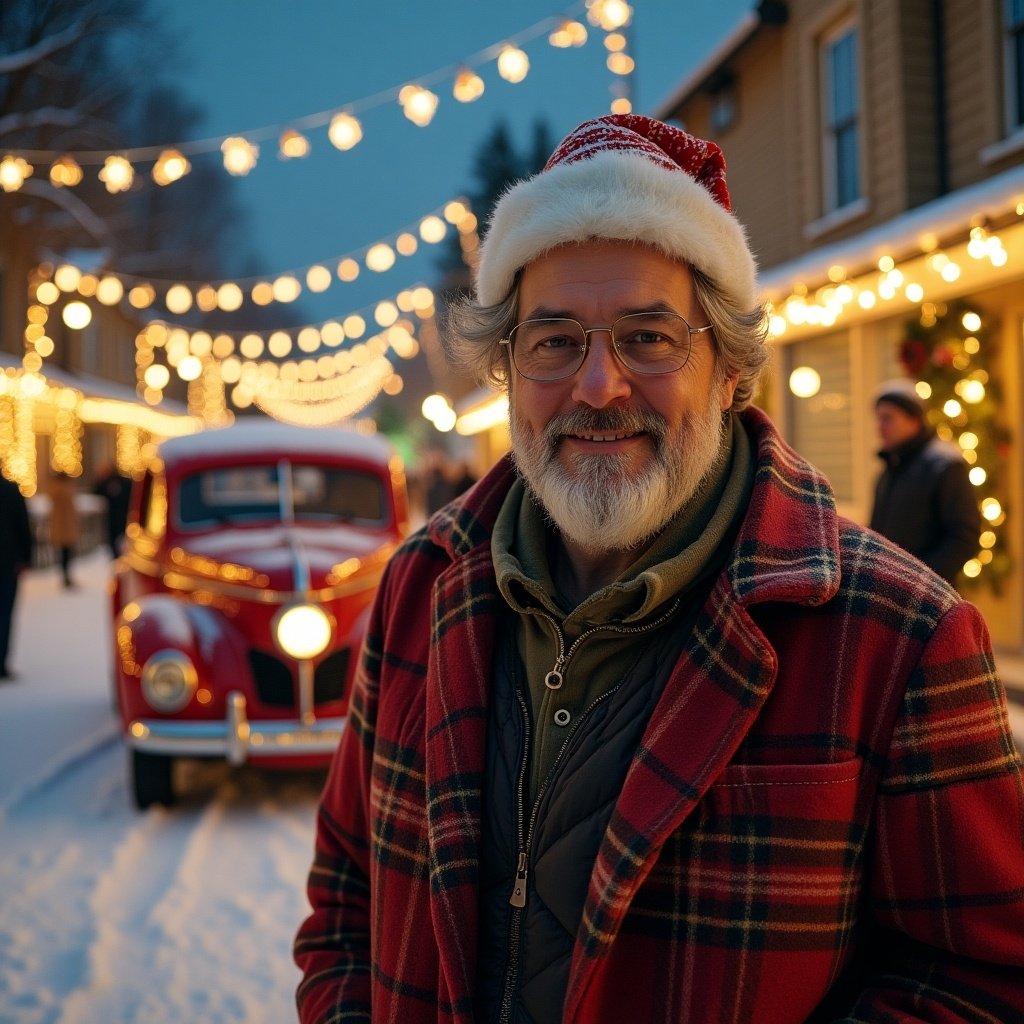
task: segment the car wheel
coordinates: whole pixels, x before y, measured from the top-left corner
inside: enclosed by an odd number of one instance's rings
[[[135,804],[142,811],[154,804],[171,805],[174,801],[172,774],[173,759],[169,756],[142,752],[133,749],[131,768],[132,782]]]

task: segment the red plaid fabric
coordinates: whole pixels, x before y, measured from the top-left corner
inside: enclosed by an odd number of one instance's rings
[[[879,537],[838,518],[826,481],[784,444],[762,413],[742,414],[759,452],[754,493],[730,562],[714,585],[635,755],[597,858],[572,963],[563,1019],[574,1024],[606,1022],[1024,1021],[1024,787],[983,622],[975,609],[915,561]],[[507,460],[409,540],[393,558],[380,589],[361,663],[349,721],[323,794],[308,892],[313,911],[296,938],[295,955],[304,976],[297,996],[302,1021],[473,1021],[481,805],[488,682],[500,603],[489,550],[490,531],[513,475]]]

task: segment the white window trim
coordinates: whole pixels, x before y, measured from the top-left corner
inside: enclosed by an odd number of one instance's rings
[[[821,173],[822,207],[825,213],[821,220],[825,220],[833,214],[838,214],[860,200],[864,193],[864,157],[863,76],[861,67],[862,43],[859,20],[855,14],[851,13],[822,33],[817,41],[819,76],[818,91]],[[858,183],[861,196],[856,200],[839,208],[836,192],[836,169],[834,157],[834,140],[826,125],[826,77],[829,71],[826,56],[828,45],[853,30],[856,34],[856,73],[858,148],[857,157]]]
[[[980,160],[987,165],[993,163],[1024,150],[1024,125],[1014,131],[1005,138],[982,149],[979,154]]]
[[[803,232],[805,239],[814,240],[864,216],[871,211],[871,202],[863,196],[843,206],[804,226]]]

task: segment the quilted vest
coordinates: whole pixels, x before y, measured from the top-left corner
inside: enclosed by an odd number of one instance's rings
[[[530,725],[523,667],[516,650],[514,626],[499,630],[488,724],[480,886],[480,942],[477,984],[477,1019],[488,1024],[558,1024],[561,1020],[571,958],[592,869],[616,799],[652,712],[710,588],[710,580],[699,585],[678,614],[654,632],[649,643],[639,645],[638,658],[622,679],[615,680],[578,720],[547,777],[541,782],[535,806],[530,807],[525,772]],[[528,845],[524,906],[519,910],[509,902],[514,889],[523,879],[517,872],[523,845]]]

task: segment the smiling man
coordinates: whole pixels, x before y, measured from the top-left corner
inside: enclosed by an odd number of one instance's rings
[[[719,147],[642,116],[616,114],[583,124],[564,140],[541,173],[514,186],[497,204],[482,248],[474,298],[452,312],[452,354],[466,366],[509,389],[512,452],[465,495],[443,509],[394,556],[378,593],[344,735],[321,801],[308,917],[296,940],[301,1020],[572,1022],[1018,1020],[1024,1012],[1024,789],[982,618],[945,583],[894,545],[838,517],[828,482],[788,447],[752,400],[765,360],[765,315],[744,230],[732,214]]]

